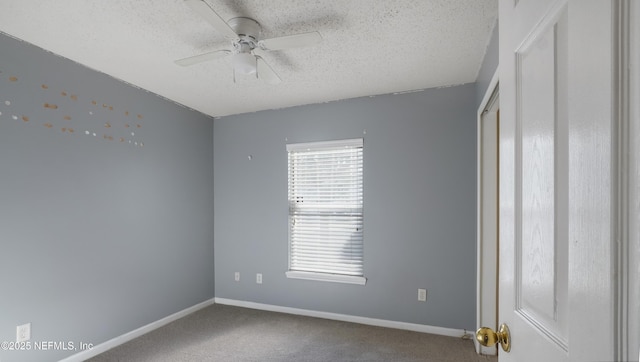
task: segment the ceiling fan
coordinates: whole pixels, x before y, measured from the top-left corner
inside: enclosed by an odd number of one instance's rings
[[[280,78],[262,57],[266,51],[308,46],[316,44],[322,41],[321,35],[317,32],[312,32],[268,39],[260,39],[261,25],[253,19],[245,17],[239,17],[233,18],[226,22],[203,0],[184,0],[186,4],[214,27],[219,32],[232,41],[232,50],[218,50],[177,60],[174,63],[183,66],[188,66],[231,55],[234,72],[234,83],[236,78],[236,73],[248,75],[252,74],[270,84],[277,84],[281,82]]]

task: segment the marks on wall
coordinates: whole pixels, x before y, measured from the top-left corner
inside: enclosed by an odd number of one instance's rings
[[[23,82],[20,75],[10,74],[6,70],[0,69],[0,82],[7,82],[0,87],[9,91],[0,93],[0,122],[13,122],[17,121],[25,125],[43,127],[55,133],[71,136],[77,136],[88,137],[96,140],[134,148],[140,148],[145,146],[141,136],[144,130],[143,114],[127,108],[123,105],[113,104],[105,100],[90,97],[90,95],[79,95],[71,89],[58,89],[45,83],[41,83],[35,86],[28,81]],[[24,97],[25,91],[34,97]]]

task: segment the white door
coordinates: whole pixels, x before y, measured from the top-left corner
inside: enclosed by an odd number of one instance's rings
[[[499,322],[509,325],[512,349],[508,354],[499,348],[499,362],[613,361],[615,357],[614,325],[615,315],[614,271],[615,267],[614,171],[614,69],[615,1],[595,0],[500,0],[500,191]]]

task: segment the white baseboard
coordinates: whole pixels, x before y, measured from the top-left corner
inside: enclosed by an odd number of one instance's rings
[[[222,304],[261,310],[285,313],[313,317],[356,323],[375,326],[391,328],[455,337],[461,337],[470,332],[462,329],[456,329],[433,326],[403,322],[340,314],[287,307],[278,306],[259,303],[219,298],[214,298],[216,304]]]
[[[61,362],[81,362],[127,342],[152,331],[172,322],[194,312],[214,304],[214,299],[212,298],[173,314],[129,332],[97,345],[90,349],[80,352],[59,361]]]

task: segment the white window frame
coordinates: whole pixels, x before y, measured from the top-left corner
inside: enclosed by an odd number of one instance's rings
[[[364,259],[362,263],[362,275],[355,275],[341,274],[337,271],[333,272],[323,272],[304,270],[296,270],[292,269],[292,225],[293,218],[292,211],[295,205],[290,199],[289,204],[289,229],[288,244],[289,254],[288,258],[289,264],[286,276],[289,278],[322,281],[344,283],[361,285],[365,285],[367,280],[364,276]],[[286,146],[288,158],[288,162],[290,162],[291,154],[297,152],[316,151],[320,151],[343,148],[360,148],[363,153],[363,138],[353,139],[329,141],[288,144]],[[288,187],[291,188],[291,164],[289,163],[288,168]],[[363,217],[362,199],[361,198],[358,206],[360,217]],[[364,245],[361,245],[362,249],[362,253],[361,257],[364,258]],[[291,189],[287,194],[291,197]],[[360,192],[363,196],[363,187]],[[363,177],[363,170],[360,176]],[[362,229],[359,231],[364,234]]]

